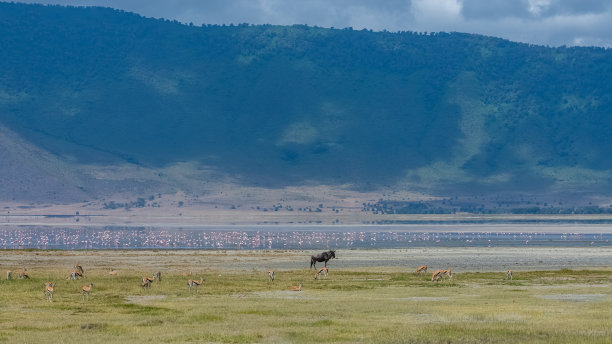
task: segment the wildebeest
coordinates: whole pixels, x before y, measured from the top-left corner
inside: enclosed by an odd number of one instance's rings
[[[311,256],[311,263],[310,267],[313,268],[313,265],[316,270],[316,262],[325,262],[325,268],[327,264],[327,263],[330,259],[335,258],[335,251],[331,250],[327,251],[315,256]]]

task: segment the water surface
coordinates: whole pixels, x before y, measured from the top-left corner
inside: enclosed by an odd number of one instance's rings
[[[338,225],[334,226],[208,226],[181,228],[112,226],[65,228],[57,226],[0,226],[0,249],[9,249],[135,249],[319,249],[448,247],[612,247],[612,226],[531,226],[511,225],[499,226],[439,225],[385,225],[351,226]]]

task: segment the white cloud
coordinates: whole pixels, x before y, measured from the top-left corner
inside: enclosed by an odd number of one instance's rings
[[[415,16],[422,16],[428,19],[438,19],[455,20],[461,16],[462,4],[457,0],[414,0],[412,3],[412,8]]]
[[[550,5],[551,5],[551,1],[549,0],[528,0],[529,7],[528,8],[529,12],[535,16],[540,16],[540,15],[543,11],[547,10]]]

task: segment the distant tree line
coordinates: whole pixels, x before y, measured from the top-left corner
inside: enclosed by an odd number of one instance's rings
[[[118,203],[114,201],[111,201],[107,203],[105,201],[103,208],[106,209],[116,209],[123,208],[127,209],[134,208],[142,208],[147,206],[147,201],[143,198],[139,198],[135,201],[128,202],[122,203]]]
[[[374,203],[363,203],[363,207],[362,211],[369,212],[376,214],[450,214],[459,213],[486,214],[589,214],[612,214],[612,206],[604,207],[593,205],[585,206],[563,207],[542,207],[538,206],[506,208],[489,208],[482,205],[465,205],[456,207],[450,206],[441,206],[437,204],[420,201],[416,202],[382,201]]]

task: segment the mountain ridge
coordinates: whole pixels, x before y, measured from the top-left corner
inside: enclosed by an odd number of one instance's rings
[[[3,138],[18,138],[57,159],[57,173],[67,176],[57,185],[68,185],[65,200],[80,198],[95,199],[116,191],[129,192],[131,178],[113,177],[125,184],[115,188],[92,177],[96,169],[106,166],[125,166],[149,171],[135,194],[159,188],[167,192],[194,188],[200,175],[194,181],[158,179],[166,167],[192,163],[241,185],[274,188],[304,185],[352,185],[357,191],[390,188],[427,191],[439,195],[531,192],[608,195],[612,182],[610,177],[612,144],[606,137],[612,128],[612,86],[605,81],[612,77],[612,51],[599,48],[546,48],[472,34],[353,31],[302,26],[242,25],[197,27],[110,9],[0,3],[0,87],[0,124],[15,134]],[[14,199],[25,179],[1,169],[5,199]],[[21,162],[25,169],[36,170],[54,180],[56,171],[48,172],[29,162]],[[18,144],[6,144],[14,161]],[[54,197],[31,194],[30,199]]]

